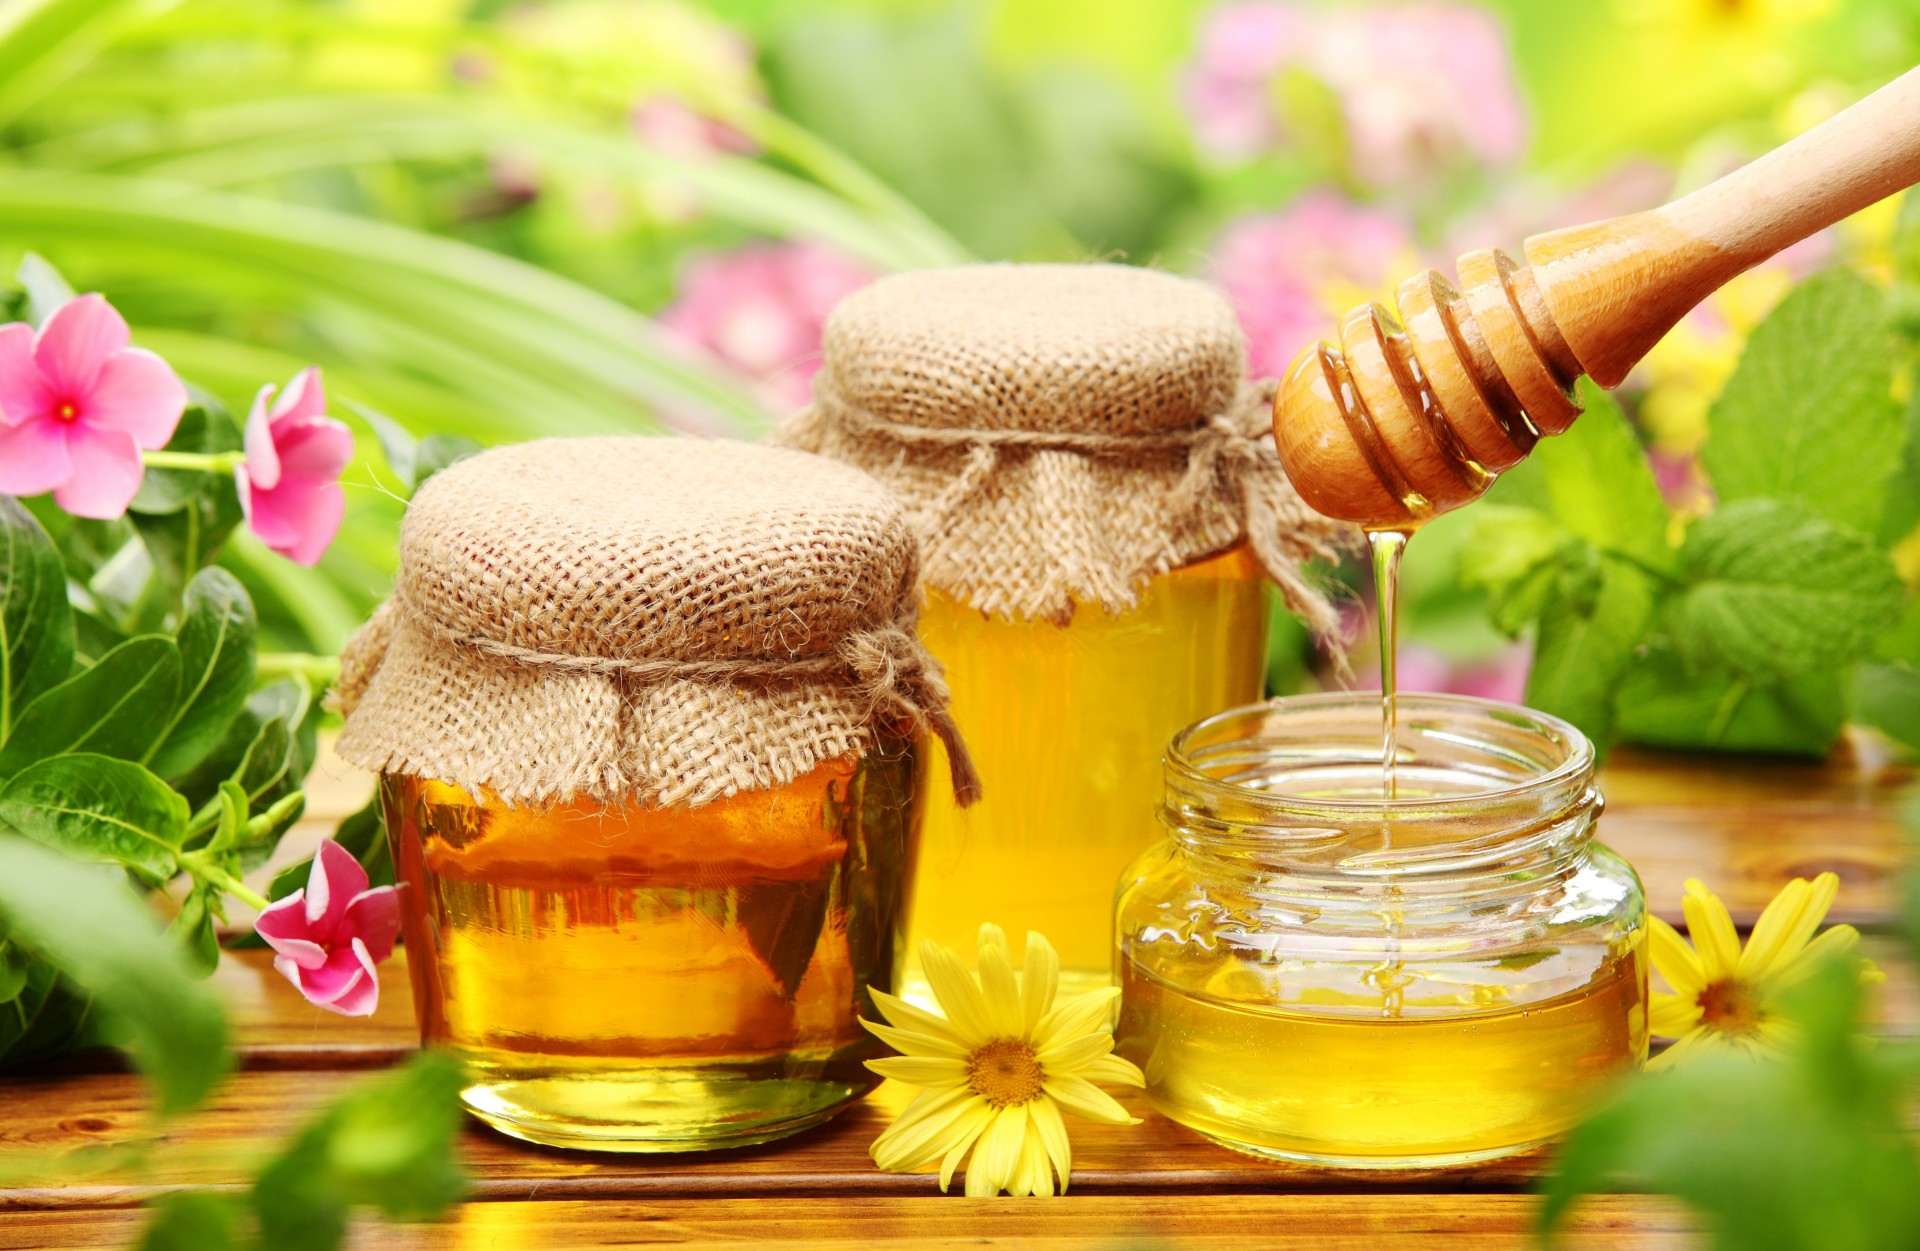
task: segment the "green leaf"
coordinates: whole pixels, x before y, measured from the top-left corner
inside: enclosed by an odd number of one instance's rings
[[[177,513],[201,497],[210,495],[235,496],[236,486],[232,475],[185,469],[148,469],[129,508],[135,513],[158,515]],[[239,449],[241,437],[223,408],[209,396],[198,395],[185,411],[165,450],[210,455]]]
[[[1745,678],[1689,671],[1668,646],[1658,645],[1637,660],[1621,682],[1617,703],[1617,729],[1622,738],[1648,746],[1824,756],[1840,733],[1847,716],[1846,685],[1841,674],[1811,673],[1774,684],[1761,684]]]
[[[215,924],[216,919],[209,894],[210,888],[200,887],[189,892],[181,902],[180,908],[166,930],[166,937],[178,946],[185,956],[189,967],[195,975],[203,978],[211,975],[217,966],[219,958],[219,948]]]
[[[172,639],[156,635],[136,637],[108,652],[88,669],[42,694],[23,710],[4,749],[0,749],[0,778],[8,777],[37,760],[65,754],[85,752],[129,760],[140,760],[152,747],[177,696],[180,680],[180,654]]]
[[[1920,390],[1909,399],[1906,409],[1904,446],[1897,469],[1886,482],[1886,498],[1878,536],[1882,544],[1890,548],[1920,532]],[[1920,287],[1914,293],[1920,300]]]
[[[1668,539],[1669,515],[1639,440],[1607,393],[1583,380],[1580,395],[1586,411],[1564,434],[1541,442],[1533,455],[1544,491],[1549,515],[1569,532],[1603,551],[1620,555],[1664,574],[1677,571],[1676,555]]]
[[[340,821],[333,836],[334,840],[351,853],[368,873],[370,887],[389,885],[395,881],[389,843],[385,835],[384,812],[380,794],[376,793],[365,806]],[[314,858],[309,857],[278,872],[270,886],[268,897],[273,900],[284,898],[307,884]]]
[[[281,1156],[269,1164],[256,1180],[251,1197],[259,1219],[262,1245],[281,1251],[333,1251],[341,1244],[352,1207],[372,1205],[393,1219],[422,1219],[437,1216],[462,1197],[467,1183],[453,1152],[454,1139],[462,1119],[458,1097],[465,1080],[458,1063],[438,1051],[419,1053],[398,1069],[364,1081],[307,1127]]]
[[[32,955],[16,943],[0,937],[0,1005],[5,1005],[19,997],[26,988],[33,961]]]
[[[156,1084],[160,1111],[173,1114],[198,1104],[227,1070],[229,1057],[224,1017],[214,993],[194,980],[177,947],[163,939],[144,902],[133,893],[120,875],[81,863],[33,841],[0,833],[0,918],[15,941],[25,942],[85,991],[131,1035],[130,1049],[137,1063]]]
[[[25,985],[11,1002],[0,1008],[0,1070],[67,1053],[96,1040],[91,1036],[96,1024],[92,996],[72,984],[48,961],[37,956],[28,963]]]
[[[126,866],[151,885],[159,886],[174,875],[188,817],[187,801],[141,765],[97,755],[81,754],[51,758],[31,765],[0,788],[0,821],[37,841],[82,859],[111,861]]]
[[[238,580],[223,568],[211,567],[201,570],[187,587],[178,639],[183,668],[179,700],[149,761],[156,772],[169,777],[179,776],[205,757],[218,743],[245,704],[254,681],[256,622],[251,602]]]
[[[310,685],[301,676],[279,679],[252,692],[240,713],[230,723],[218,746],[190,771],[173,779],[175,787],[187,796],[197,812],[215,797],[222,781],[240,779],[244,772],[251,771],[256,779],[268,783],[261,791],[267,803],[294,787],[283,787],[269,797],[273,783],[291,778],[295,785],[303,779],[313,757],[304,750],[308,729],[317,719],[321,711],[312,698]],[[276,719],[301,727],[291,738],[297,757],[275,758],[272,750],[259,745],[268,722]],[[276,771],[274,765],[284,762],[287,768]]]
[[[1553,520],[1530,508],[1483,503],[1475,509],[1470,531],[1457,559],[1458,579],[1463,585],[1487,590],[1494,625],[1509,636],[1516,636],[1543,613],[1552,595],[1570,545],[1579,542]]]
[[[416,484],[414,475],[418,441],[399,422],[370,406],[348,398],[344,403],[363,419],[374,432],[389,466],[400,480],[402,487],[410,488]]]
[[[166,1194],[152,1202],[153,1215],[142,1236],[138,1251],[229,1251],[235,1244],[236,1201],[230,1196],[202,1191],[186,1191]]]
[[[52,264],[35,252],[27,251],[16,270],[16,278],[26,293],[28,305],[28,319],[36,326],[41,325],[61,305],[74,298],[76,293],[72,287]]]
[[[1725,503],[1764,498],[1797,502],[1810,514],[1872,534],[1880,525],[1888,477],[1898,465],[1903,422],[1890,390],[1895,347],[1885,296],[1867,280],[1848,270],[1834,269],[1806,280],[1787,296],[1751,334],[1737,368],[1710,411],[1702,461],[1719,499]]]
[[[0,496],[0,744],[5,744],[22,709],[39,693],[69,677],[74,645],[74,627],[67,601],[66,577],[61,559],[48,534],[23,506],[9,497]]]
[[[1838,527],[1791,504],[1765,500],[1748,500],[1726,505],[1691,526],[1683,550],[1689,583],[1668,602],[1665,625],[1679,656],[1695,672],[1729,672],[1765,683],[1840,668],[1867,653],[1875,638],[1893,624],[1903,607],[1904,589],[1888,557],[1866,538]]]
[[[1920,669],[1902,662],[1863,665],[1855,676],[1853,687],[1854,718],[1859,722],[1877,729],[1912,752],[1920,752]]]
[[[1601,558],[1598,583],[1587,593],[1577,584],[1570,589],[1564,580],[1547,601],[1540,619],[1533,664],[1528,676],[1526,698],[1529,705],[1570,721],[1587,735],[1602,754],[1613,736],[1616,689],[1647,633],[1656,610],[1656,588],[1652,579],[1635,567],[1613,559]]]
[[[416,489],[435,474],[455,463],[483,450],[482,446],[474,440],[461,435],[434,433],[420,440],[416,452],[412,484]]]

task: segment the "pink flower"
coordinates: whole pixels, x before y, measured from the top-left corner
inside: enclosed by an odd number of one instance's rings
[[[1281,213],[1244,218],[1230,225],[1216,243],[1210,275],[1223,289],[1238,314],[1249,341],[1248,369],[1256,376],[1279,376],[1297,353],[1317,338],[1333,338],[1339,317],[1356,304],[1375,298],[1391,303],[1391,283],[1418,267],[1411,232],[1405,222],[1386,212],[1353,206],[1331,192],[1313,192],[1297,200]]]
[[[323,840],[314,857],[307,887],[269,905],[256,920],[255,930],[277,953],[273,965],[310,1003],[345,1016],[369,1016],[377,1006],[379,990],[376,966],[391,954],[399,922],[397,890],[391,886],[368,889],[368,875],[352,854],[332,839]]]
[[[1403,641],[1396,656],[1396,678],[1399,691],[1459,694],[1513,703],[1522,702],[1532,657],[1531,647],[1524,643],[1511,644],[1489,656],[1459,663],[1428,647]],[[1358,690],[1380,685],[1377,662],[1356,675],[1355,683]]]
[[[24,322],[0,326],[0,493],[23,496],[52,491],[59,507],[76,516],[108,520],[124,513],[143,478],[142,449],[162,449],[172,436],[187,404],[187,390],[169,366],[152,352],[130,347],[128,324],[102,296],[91,293],[65,302],[36,330]]]
[[[315,565],[336,535],[343,517],[346,499],[338,480],[353,454],[353,435],[343,423],[325,416],[326,402],[318,367],[309,367],[296,376],[269,411],[274,386],[263,386],[253,403],[244,434],[245,462],[235,471],[243,508],[252,531],[270,548],[301,564]]]
[[[1201,145],[1221,155],[1241,160],[1300,136],[1292,128],[1308,123],[1285,116],[1277,80],[1289,72],[1307,75],[1330,91],[1344,125],[1355,171],[1374,185],[1398,185],[1463,164],[1505,165],[1518,158],[1525,142],[1525,119],[1500,22],[1487,12],[1462,4],[1429,2],[1329,8],[1261,0],[1217,8],[1208,20],[1185,90]]]
[[[764,243],[745,246],[733,252],[697,258],[685,271],[678,300],[660,314],[660,321],[670,329],[762,382],[772,403],[795,409],[807,401],[811,376],[818,370],[821,336],[827,314],[840,299],[872,280],[873,273],[830,249],[803,243]]]

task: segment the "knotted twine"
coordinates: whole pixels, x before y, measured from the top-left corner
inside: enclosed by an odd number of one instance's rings
[[[341,754],[368,768],[437,778],[514,803],[545,804],[584,795],[605,802],[696,805],[742,790],[784,785],[825,761],[865,753],[879,734],[933,733],[947,748],[956,800],[977,798],[979,782],[949,714],[943,674],[915,636],[915,547],[897,506],[864,474],[796,453],[739,444],[643,439],[553,440],[496,450],[442,472],[416,497],[402,531],[402,565],[394,595],[347,647],[336,700],[347,718]]]
[[[1125,612],[1152,577],[1245,541],[1297,616],[1329,641],[1337,636],[1338,615],[1300,569],[1306,559],[1334,560],[1351,533],[1306,507],[1284,475],[1269,429],[1274,383],[1243,381],[1244,344],[1231,308],[1207,287],[1169,275],[1113,265],[984,265],[894,275],[844,300],[827,323],[825,361],[809,408],[779,431],[774,440],[856,464],[898,492],[921,539],[928,584],[989,614],[1066,623],[1081,602]]]

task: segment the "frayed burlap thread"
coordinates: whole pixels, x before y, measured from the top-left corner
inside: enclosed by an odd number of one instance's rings
[[[1329,641],[1338,634],[1337,613],[1301,567],[1312,559],[1337,560],[1352,531],[1311,511],[1287,481],[1269,431],[1273,384],[1243,381],[1244,344],[1232,309],[1209,287],[1163,273],[1115,265],[1005,265],[909,272],[885,278],[843,301],[829,319],[812,405],[776,433],[774,441],[846,461],[869,472],[899,494],[922,541],[926,584],[992,615],[1066,623],[1081,603],[1117,613],[1131,609],[1150,578],[1246,541],[1296,614]]]
[[[340,754],[368,769],[434,778],[514,804],[544,805],[585,796],[603,802],[698,805],[730,794],[784,785],[826,762],[866,753],[879,735],[935,734],[947,745],[956,797],[970,802],[979,786],[949,716],[943,675],[914,635],[916,546],[897,504],[866,475],[801,453],[727,442],[629,438],[544,441],[491,451],[443,471],[416,496],[403,527],[396,592],[346,648],[336,700],[346,717]]]

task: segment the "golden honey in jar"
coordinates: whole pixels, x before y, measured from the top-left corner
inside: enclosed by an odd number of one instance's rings
[[[1075,992],[1111,982],[1112,881],[1150,841],[1159,788],[1154,766],[1168,737],[1196,718],[1261,696],[1272,578],[1291,607],[1325,622],[1330,611],[1299,576],[1299,562],[1323,553],[1335,527],[1304,507],[1281,471],[1270,433],[1270,388],[1244,379],[1244,343],[1231,307],[1206,285],[1127,265],[1001,265],[897,273],[853,294],[829,318],[811,406],[780,432],[782,440],[861,466],[901,496],[923,541],[922,639],[945,667],[954,709],[983,783],[982,802],[965,810],[931,796],[911,894],[908,995],[926,998],[913,958],[923,939],[967,950],[981,921],[994,920],[1015,937],[1041,931],[1060,953],[1062,988]]]
[[[894,500],[858,471],[798,452],[738,444],[634,438],[547,441],[487,452],[436,475],[409,506],[395,595],[350,646],[342,670],[343,756],[379,772],[422,1041],[463,1061],[468,1110],[505,1133],[545,1144],[631,1151],[694,1150],[766,1141],[822,1121],[874,1086],[867,987],[893,988],[899,976],[905,888],[920,819],[921,731],[952,736],[937,670],[913,635],[915,542]]]
[[[1227,1145],[1251,1153],[1344,1167],[1435,1167],[1530,1150],[1571,1128],[1617,1078],[1644,1063],[1648,1041],[1645,900],[1631,868],[1596,841],[1592,748],[1573,726],[1527,709],[1464,697],[1401,695],[1395,798],[1383,800],[1378,696],[1342,694],[1287,699],[1219,715],[1182,732],[1166,754],[1165,838],[1127,872],[1117,902],[1117,959],[1122,988],[1117,1050],[1144,1068],[1149,1099],[1162,1113]]]

